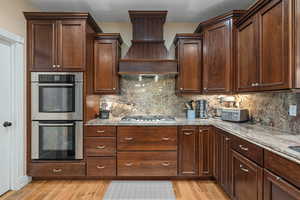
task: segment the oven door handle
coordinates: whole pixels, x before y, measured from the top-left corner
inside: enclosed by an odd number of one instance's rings
[[[39,126],[74,126],[74,123],[68,123],[54,124],[43,123],[39,123]]]
[[[69,84],[55,83],[38,83],[38,86],[73,86],[76,84],[71,83]]]

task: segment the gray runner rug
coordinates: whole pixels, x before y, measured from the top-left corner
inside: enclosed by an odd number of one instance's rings
[[[104,200],[176,200],[175,195],[173,190],[172,183],[171,181],[112,181],[108,187],[108,188],[103,199]]]

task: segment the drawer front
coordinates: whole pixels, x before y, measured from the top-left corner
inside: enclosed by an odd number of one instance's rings
[[[118,176],[177,176],[177,152],[118,152],[118,158],[117,162],[118,168]]]
[[[116,176],[116,158],[114,157],[89,157],[87,160],[87,176]]]
[[[264,160],[265,168],[280,176],[284,178],[295,185],[300,188],[300,165],[296,163],[286,159],[280,156],[269,151],[265,150],[265,156]]]
[[[85,176],[85,163],[32,163],[29,170],[29,175],[35,177],[55,177],[76,176]]]
[[[112,126],[86,126],[85,129],[85,136],[88,137],[115,137],[116,135],[116,127]]]
[[[249,159],[257,163],[262,166],[263,164],[263,148],[239,138],[235,137],[233,137],[233,140],[231,144],[231,148],[240,153]]]
[[[177,127],[118,127],[118,150],[138,150],[136,151],[143,150],[177,150]]]
[[[85,138],[85,143],[86,155],[89,156],[111,156],[115,155],[116,149],[115,138],[109,138],[111,137],[104,138],[92,137],[88,137],[90,138]]]

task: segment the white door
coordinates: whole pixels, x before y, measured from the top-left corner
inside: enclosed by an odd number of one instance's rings
[[[12,132],[13,127],[11,123],[12,113],[11,105],[12,99],[11,100],[12,84],[11,75],[12,59],[11,57],[12,53],[10,44],[0,38],[0,195],[6,192],[10,189],[10,158],[9,160],[10,152],[9,150],[10,146],[10,135]]]

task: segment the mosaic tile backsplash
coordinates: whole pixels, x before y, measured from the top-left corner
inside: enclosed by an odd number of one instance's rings
[[[156,82],[153,78],[144,78],[141,82],[137,76],[123,76],[120,81],[121,87],[121,93],[117,95],[88,96],[87,102],[91,108],[96,105],[95,113],[97,111],[102,103],[106,103],[111,111],[111,118],[118,118],[127,115],[135,115],[139,114],[146,115],[171,115],[177,117],[185,117],[185,110],[184,103],[191,100],[195,100],[204,99],[208,101],[208,113],[210,117],[215,116],[219,108],[227,106],[219,100],[224,96],[211,95],[175,96],[175,78],[171,76],[166,75],[164,76],[160,76]],[[239,95],[235,95],[235,106],[249,109],[251,117],[254,121],[263,125],[271,126],[285,130],[285,131],[300,132],[300,115],[299,108],[297,117],[290,117],[288,114],[289,105],[300,104],[300,94],[292,93],[254,93],[256,94]]]

